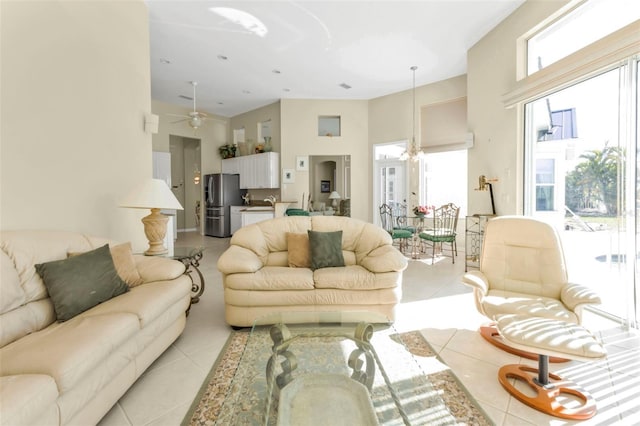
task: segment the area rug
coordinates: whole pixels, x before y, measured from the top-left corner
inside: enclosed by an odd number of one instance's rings
[[[263,423],[263,419],[253,411],[257,411],[256,406],[262,402],[255,397],[239,396],[242,386],[246,387],[246,382],[252,383],[258,376],[264,376],[264,371],[253,371],[252,365],[255,361],[242,356],[247,346],[249,331],[239,330],[232,333],[195,398],[181,425],[200,426],[227,425],[251,425]],[[429,407],[430,413],[439,412],[436,416],[432,414],[419,418],[413,417],[410,424],[418,424],[490,425],[494,424],[470,395],[451,371],[440,359],[419,331],[413,331],[390,336],[395,340],[401,341],[404,345],[419,362],[430,385],[426,391],[437,395],[436,399],[429,399],[430,404],[438,403],[442,407]],[[379,424],[388,425],[400,425],[404,424],[400,418],[387,421],[383,419]],[[273,417],[268,424],[275,424]],[[238,411],[242,412],[241,416],[236,415]]]

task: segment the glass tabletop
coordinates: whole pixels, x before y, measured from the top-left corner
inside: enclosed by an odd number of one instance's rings
[[[199,255],[201,255],[204,250],[204,247],[174,247],[173,255],[167,255],[173,259],[178,260],[188,258],[193,258]]]
[[[443,419],[451,416],[416,360],[403,343],[402,336],[385,317],[369,312],[288,312],[265,316],[258,319],[252,328],[232,385],[235,392],[230,392],[223,406],[216,424],[260,424],[264,425],[297,424],[303,415],[307,424],[334,424],[338,423],[399,425],[421,424],[426,416]]]

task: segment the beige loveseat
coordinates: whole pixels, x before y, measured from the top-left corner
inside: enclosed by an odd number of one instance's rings
[[[34,265],[67,258],[69,254],[86,252],[105,245],[108,241],[78,233],[37,231],[10,231],[0,233],[0,425],[91,425],[97,423],[145,370],[183,331],[190,300],[191,281],[184,273],[184,264],[170,259],[128,255],[138,280],[129,290],[63,322],[57,321],[55,308],[44,284]]]
[[[395,309],[401,298],[402,274],[407,265],[407,260],[392,244],[392,240],[388,233],[381,228],[370,223],[348,217],[308,216],[290,216],[265,221],[241,228],[231,238],[229,247],[218,260],[218,268],[223,276],[226,322],[232,326],[243,327],[252,325],[255,319],[271,313],[297,311],[368,311],[384,315],[391,320],[395,320]],[[313,270],[308,267],[290,267],[290,256],[298,254],[289,251],[287,234],[307,234],[308,230],[323,232],[342,231],[342,252],[345,266],[335,267],[325,267]]]

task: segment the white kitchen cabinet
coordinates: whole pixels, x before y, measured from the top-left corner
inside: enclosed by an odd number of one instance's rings
[[[264,220],[273,219],[274,217],[274,211],[244,211],[241,213],[242,223],[242,227],[252,224],[260,222]]]
[[[242,212],[247,206],[230,206],[230,233],[233,235],[242,225]]]
[[[279,153],[270,152],[258,154],[243,156],[222,160],[222,169],[223,173],[231,173],[240,175],[240,189],[280,188]]]
[[[241,157],[233,157],[235,158],[230,158],[222,160],[222,173],[231,174],[239,174],[240,172],[240,161],[239,161]]]

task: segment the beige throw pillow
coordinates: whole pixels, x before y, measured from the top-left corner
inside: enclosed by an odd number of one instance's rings
[[[132,251],[131,244],[128,242],[122,244],[109,247],[111,255],[116,270],[121,279],[127,283],[129,287],[134,287],[143,283],[143,281],[137,269]],[[68,253],[68,257],[76,256],[83,253]]]
[[[310,252],[308,235],[304,233],[291,233],[287,232],[286,234],[288,251],[288,259],[289,267],[310,268]]]

